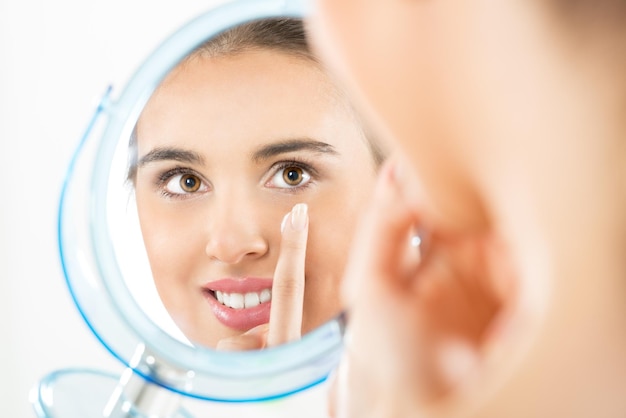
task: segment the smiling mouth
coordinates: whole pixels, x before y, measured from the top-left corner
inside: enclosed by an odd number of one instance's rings
[[[271,289],[264,289],[258,292],[237,293],[235,292],[229,293],[216,290],[208,290],[209,293],[222,305],[236,310],[252,308],[271,301]]]
[[[269,322],[271,306],[273,279],[257,277],[246,277],[242,278],[223,278],[206,283],[202,288],[204,294],[208,302],[213,315],[224,325],[230,328],[244,331]]]

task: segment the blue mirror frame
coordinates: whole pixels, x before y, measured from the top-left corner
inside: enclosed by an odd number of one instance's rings
[[[58,221],[58,243],[61,262],[69,290],[81,316],[95,336],[112,355],[146,379],[173,392],[200,399],[227,402],[248,402],[282,397],[305,389],[323,381],[338,362],[342,347],[342,321],[340,317],[304,336],[300,341],[264,350],[249,352],[221,352],[201,347],[192,347],[173,338],[153,322],[139,307],[127,288],[116,260],[107,222],[107,188],[113,156],[120,141],[128,139],[145,104],[159,83],[177,63],[202,42],[229,28],[252,20],[275,17],[305,17],[308,10],[308,2],[304,0],[234,0],[212,9],[191,21],[164,41],[143,63],[117,97],[109,87],[104,94],[70,164],[61,194]]]

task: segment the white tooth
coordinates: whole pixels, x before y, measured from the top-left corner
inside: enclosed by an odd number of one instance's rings
[[[231,305],[230,304],[230,294],[224,292],[222,295],[223,300],[222,301],[223,304],[227,306]]]
[[[230,304],[229,306],[234,309],[243,309],[244,307],[244,298],[243,294],[237,293],[232,293],[230,296]]]
[[[223,303],[223,295],[221,291],[215,291],[215,293],[217,300],[221,303]]]
[[[269,289],[264,289],[260,294],[259,300],[260,298],[260,303],[264,303],[270,301],[271,299],[271,290]]]
[[[245,308],[248,308],[253,307],[259,305],[260,301],[259,295],[258,294],[253,292],[250,292],[245,294],[244,302],[245,306]]]

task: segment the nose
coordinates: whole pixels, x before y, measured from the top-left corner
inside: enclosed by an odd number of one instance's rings
[[[207,236],[205,252],[211,259],[227,264],[237,264],[247,260],[260,258],[268,252],[269,244],[263,233],[264,229],[259,211],[251,204],[246,204],[246,200],[238,199],[230,199],[227,203],[224,198],[213,202],[214,209],[209,214]]]

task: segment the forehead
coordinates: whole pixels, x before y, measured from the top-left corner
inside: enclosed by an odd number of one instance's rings
[[[144,153],[155,147],[177,145],[200,147],[211,146],[213,153],[223,147],[252,146],[275,139],[299,137],[310,137],[329,143],[338,148],[353,147],[358,143],[364,147],[361,129],[349,105],[327,76],[316,63],[308,59],[270,50],[254,50],[236,54],[213,57],[193,57],[178,66],[164,81],[149,101],[138,122],[137,131],[139,154]]]

